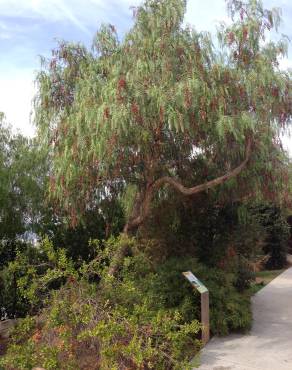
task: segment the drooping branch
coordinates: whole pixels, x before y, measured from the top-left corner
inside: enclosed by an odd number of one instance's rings
[[[216,178],[207,182],[189,188],[184,186],[179,180],[173,177],[165,176],[160,178],[150,185],[146,191],[145,196],[140,208],[140,214],[136,218],[131,220],[128,226],[128,229],[136,228],[143,223],[146,218],[150,212],[151,202],[156,191],[164,185],[167,184],[173,187],[177,191],[184,195],[188,196],[196,194],[207,190],[215,187],[224,183],[230,179],[235,177],[239,175],[246,166],[251,156],[252,140],[248,139],[246,147],[245,159],[241,163],[241,164],[229,172],[222,176]]]
[[[242,170],[246,167],[251,155],[251,140],[248,140],[246,149],[246,153],[244,161],[237,167],[224,175],[217,178],[209,181],[205,183],[188,188],[181,184],[177,179],[170,177],[163,177],[157,180],[158,185],[166,183],[170,185],[176,189],[176,190],[184,195],[192,195],[215,187],[240,174]]]
[[[199,185],[189,188],[188,188],[183,185],[175,178],[166,176],[162,177],[150,184],[149,184],[144,193],[137,193],[134,207],[132,211],[132,215],[125,226],[123,233],[127,235],[134,230],[144,222],[150,212],[152,200],[156,192],[164,185],[169,185],[182,194],[188,196],[202,192],[215,187],[240,174],[241,172],[246,166],[251,156],[252,142],[250,138],[247,142],[246,149],[245,158],[241,164],[231,171],[215,179]],[[129,246],[125,242],[117,252],[109,268],[109,274],[113,276],[118,270],[127,252]]]

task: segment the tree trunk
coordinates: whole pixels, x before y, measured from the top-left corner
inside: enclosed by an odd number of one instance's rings
[[[134,204],[132,214],[125,226],[123,231],[123,235],[128,236],[142,224],[150,213],[151,204],[155,193],[164,185],[170,185],[177,191],[186,196],[193,195],[215,187],[226,182],[226,181],[239,175],[246,166],[251,156],[251,151],[252,143],[251,139],[247,139],[245,158],[237,167],[225,174],[210,181],[188,188],[183,185],[179,180],[173,177],[165,176],[158,179],[147,186],[144,192],[137,193]],[[115,275],[124,258],[130,249],[126,241],[117,252],[113,260],[109,270],[109,275]]]
[[[122,239],[124,239],[119,248],[115,254],[111,263],[109,267],[109,275],[114,276],[116,275],[123,262],[124,259],[128,253],[129,253],[130,249],[128,242],[128,233],[123,232],[121,235]]]
[[[134,203],[131,215],[128,220],[124,227],[123,231],[121,235],[122,242],[119,248],[114,256],[109,268],[109,275],[114,276],[118,271],[125,257],[130,251],[129,243],[128,242],[128,238],[133,235],[137,227],[134,221],[138,218],[141,212],[141,207],[143,203],[145,196],[142,192],[137,192]]]

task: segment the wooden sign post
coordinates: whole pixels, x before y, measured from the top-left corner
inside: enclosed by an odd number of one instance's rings
[[[188,280],[195,289],[198,290],[201,296],[201,313],[202,333],[202,341],[204,345],[208,342],[210,338],[209,317],[209,292],[206,286],[189,271],[185,272],[183,272],[184,277]]]

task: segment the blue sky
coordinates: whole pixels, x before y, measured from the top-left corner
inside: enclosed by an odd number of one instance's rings
[[[89,46],[96,30],[102,22],[114,24],[120,34],[124,34],[132,25],[132,11],[129,7],[140,4],[142,0],[0,0],[0,110],[5,113],[9,122],[17,129],[27,135],[32,135],[34,130],[30,123],[31,102],[34,91],[34,81],[35,72],[40,66],[39,55],[49,56],[51,50],[56,44],[56,39],[62,39],[70,41],[80,41]],[[226,19],[225,0],[189,0],[185,22],[193,25],[199,30],[205,30],[214,31],[217,22]],[[283,14],[283,24],[280,31],[288,35],[292,41],[292,0],[265,0],[263,4],[267,7],[281,7]],[[290,46],[289,58],[282,61],[282,68],[292,67],[292,47]]]

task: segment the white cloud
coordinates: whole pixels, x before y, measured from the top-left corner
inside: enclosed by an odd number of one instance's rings
[[[45,0],[38,1],[32,0],[1,0],[0,2],[1,16],[8,17],[22,17],[33,18],[39,15],[46,17],[49,17],[53,15],[53,11],[54,7],[50,6],[49,1]]]
[[[34,85],[32,81],[33,77],[33,72],[29,70],[19,72],[14,70],[12,74],[0,74],[1,85],[0,86],[0,111],[4,112],[8,122],[12,124],[14,129],[19,131],[28,136],[32,136],[34,133],[34,127],[30,124],[29,119],[32,106],[32,98],[34,94]]]
[[[4,40],[7,39],[11,38],[11,34],[8,29],[8,28],[5,23],[4,23],[0,21],[0,39]]]
[[[76,26],[81,30],[89,35],[91,35],[90,31],[89,30],[74,14],[70,8],[70,7],[65,4],[64,1],[60,0],[56,0],[58,1],[53,1],[57,9],[61,10],[61,11],[65,17],[69,20]]]
[[[16,32],[24,37],[32,37],[39,32],[37,25],[32,33],[26,35],[22,32],[26,26],[21,22],[12,25],[6,22],[4,18],[9,17],[22,19],[31,19],[31,25],[40,23],[40,28],[43,23],[69,22],[83,32],[86,37],[93,36],[92,30],[103,22],[114,23],[119,31],[122,25],[123,29],[131,26],[130,22],[131,12],[129,8],[141,4],[144,0],[0,0],[0,41],[13,36]],[[10,46],[11,55],[0,59],[0,111],[4,111],[12,124],[26,134],[33,134],[33,129],[29,122],[29,114],[31,110],[31,101],[34,93],[33,80],[33,64],[30,70],[24,69],[20,66],[8,72],[7,67],[13,58],[21,61],[25,55],[31,55],[31,61],[36,65],[36,55],[43,52],[47,45],[42,45],[42,51],[35,50],[29,43],[18,44]],[[219,21],[228,21],[226,14],[226,4],[224,0],[188,0],[187,11],[185,22],[195,26],[197,30],[207,30],[214,32]],[[286,24],[289,24],[289,12],[291,8],[290,0],[265,0],[264,3],[268,6],[286,6]],[[280,65],[282,69],[292,68],[292,60],[287,58],[280,61]]]
[[[0,10],[2,16],[11,17],[15,17],[36,19],[40,18],[51,22],[62,21],[67,20],[71,22],[76,26],[82,31],[88,34],[91,33],[86,26],[82,23],[78,17],[78,14],[74,14],[74,7],[72,7],[72,2],[68,1],[58,0],[0,0]],[[81,2],[79,2],[80,7],[86,8],[86,5],[82,6]]]
[[[12,37],[11,33],[3,31],[0,30],[0,39],[3,40],[8,40],[12,38]]]
[[[203,1],[199,0],[192,0],[187,2],[187,13],[185,18],[185,22],[190,24],[194,26],[199,31],[215,31],[217,23],[223,21],[228,21],[228,17],[226,15],[226,8],[225,1],[213,1],[207,0]]]
[[[291,68],[292,70],[292,60],[287,58],[283,58],[279,60],[279,65],[280,69],[285,70],[286,70]]]

